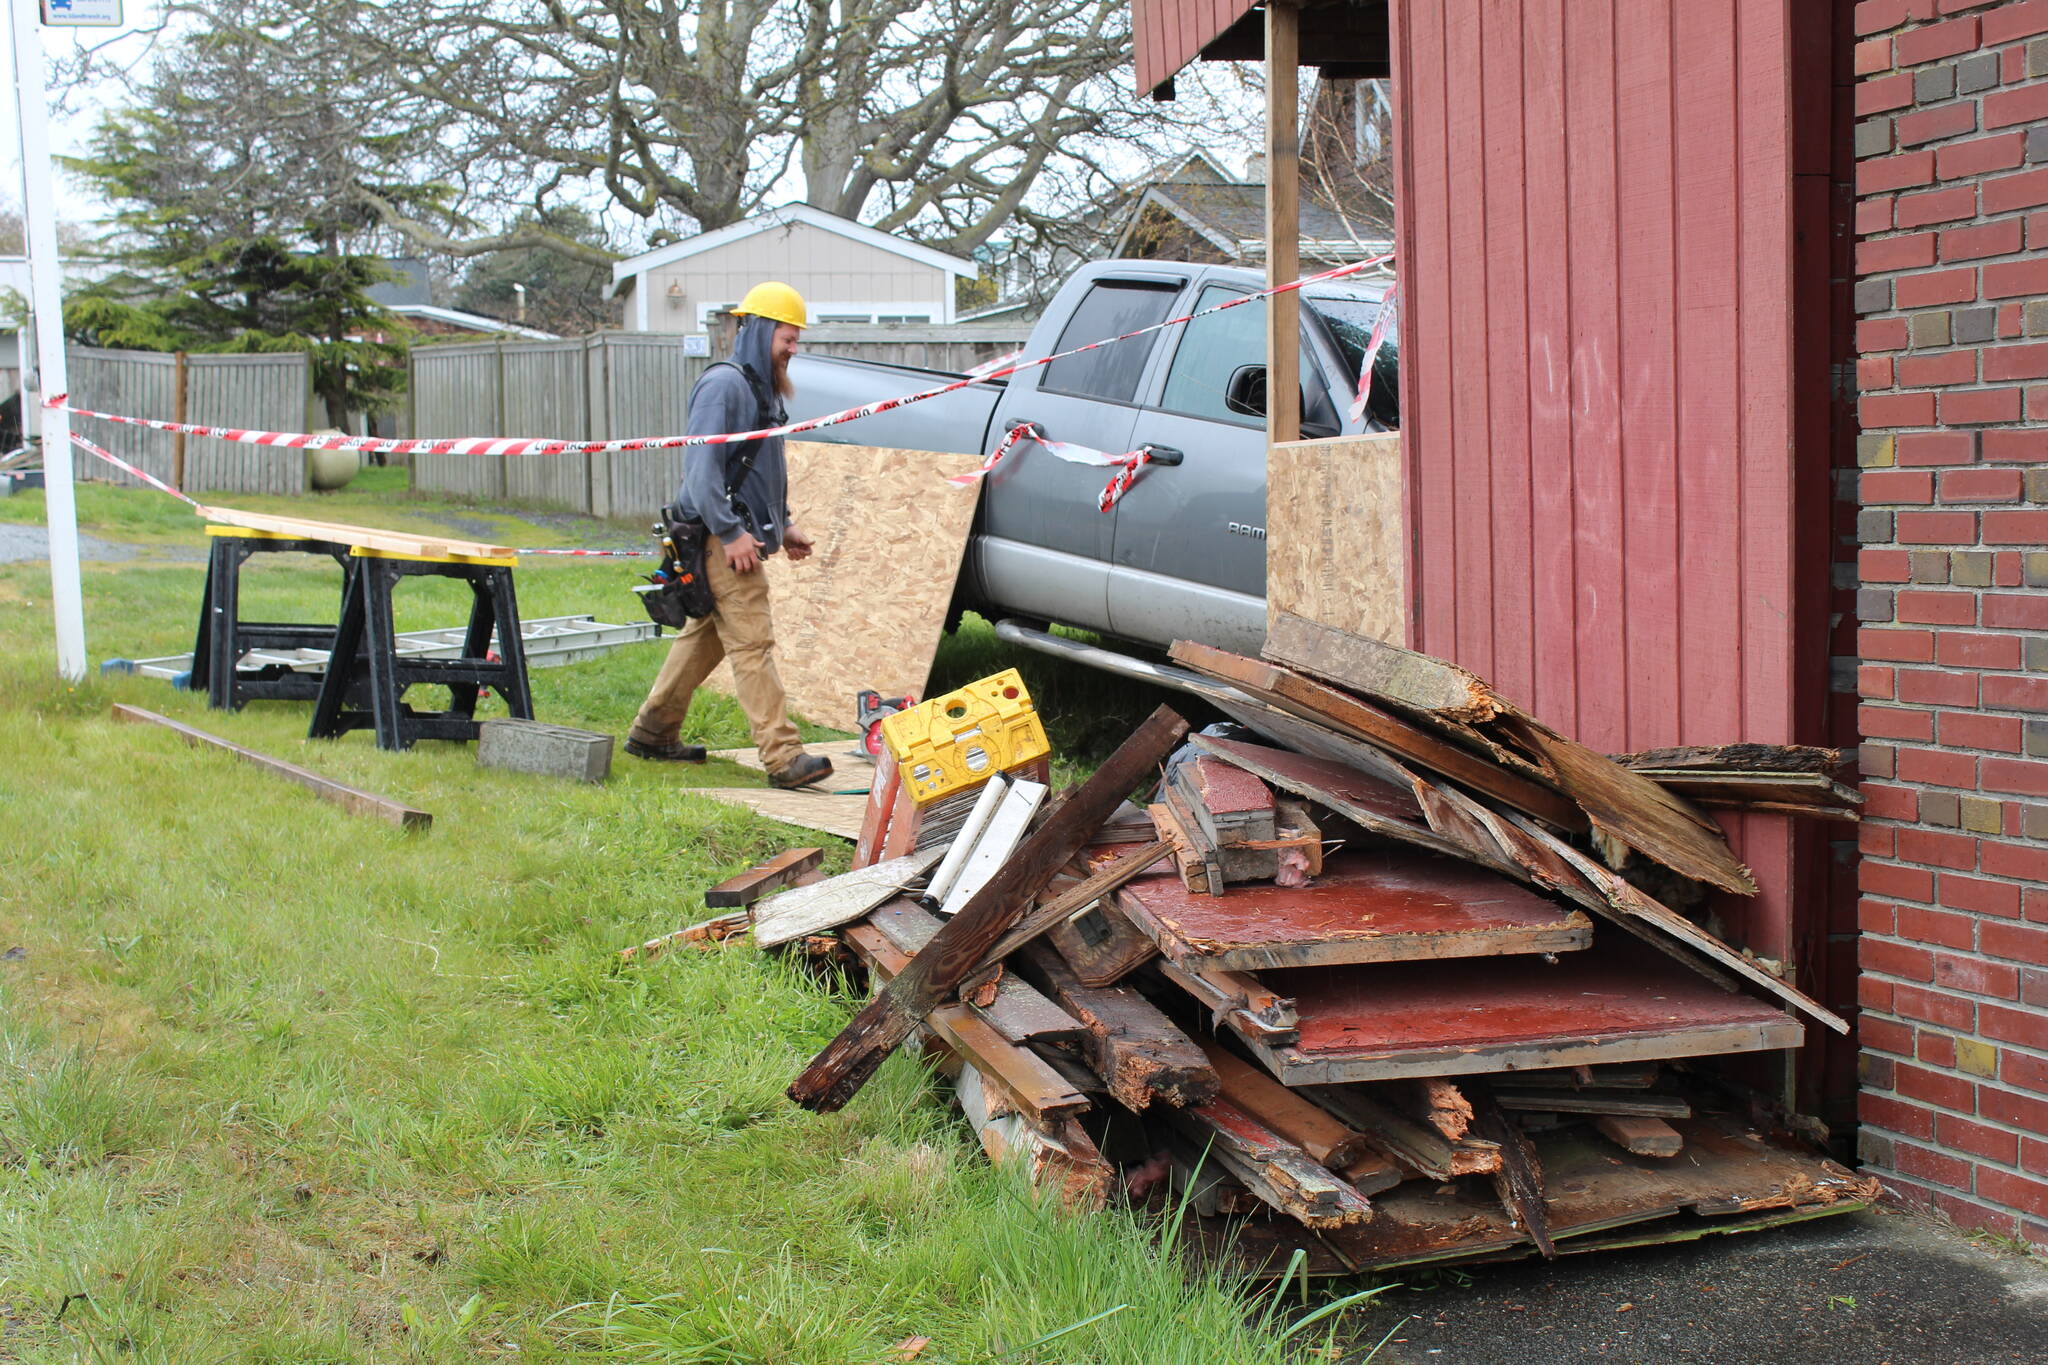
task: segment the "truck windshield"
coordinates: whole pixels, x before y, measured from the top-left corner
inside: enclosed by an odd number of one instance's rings
[[[1355,380],[1381,310],[1380,300],[1358,291],[1326,286],[1302,291],[1308,306],[1324,323],[1343,355],[1347,374]],[[1375,361],[1368,415],[1390,429],[1399,427],[1398,378],[1398,312],[1390,324]]]

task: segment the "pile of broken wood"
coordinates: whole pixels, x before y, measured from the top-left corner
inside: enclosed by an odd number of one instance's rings
[[[1313,1270],[1334,1273],[1421,1260],[1544,1253],[1693,1236],[1861,1206],[1875,1187],[1788,1137],[1755,1086],[1758,1057],[1802,1043],[1801,1015],[1842,1030],[1839,1017],[1686,914],[1714,890],[1754,895],[1756,887],[1700,804],[1854,819],[1855,794],[1835,783],[1829,752],[1749,746],[1606,757],[1557,734],[1450,664],[1305,622],[1282,619],[1260,660],[1184,643],[1173,653],[1241,729],[1192,735],[1173,711],[1159,709],[1087,780],[1047,801],[1022,779],[920,827],[913,852],[754,901],[750,926],[757,943],[847,955],[868,973],[873,999],[788,1088],[792,1100],[821,1112],[844,1105],[893,1049],[915,1038],[937,1059],[986,1149],[1072,1201],[1155,1201],[1254,1268],[1305,1251]],[[1022,802],[1024,817],[976,819]]]

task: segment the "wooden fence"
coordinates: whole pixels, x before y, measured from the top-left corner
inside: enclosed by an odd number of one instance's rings
[[[688,394],[710,360],[684,355],[684,337],[672,334],[604,333],[565,340],[468,342],[417,347],[411,353],[409,433],[420,437],[513,436],[597,441],[684,432]],[[417,455],[412,458],[413,487],[488,500],[514,500],[548,504],[607,517],[642,517],[667,501],[680,481],[685,451],[675,449],[539,456]],[[812,352],[939,369],[964,369],[1023,346],[1029,325],[947,327],[834,325],[808,329],[803,345]]]
[[[304,354],[221,355],[164,353],[72,347],[67,350],[68,376],[74,405],[122,415],[205,424],[294,431],[308,430],[314,414],[310,367]],[[186,490],[296,494],[306,491],[304,452],[192,437],[184,439],[183,486]],[[169,433],[81,418],[74,421],[79,433],[160,479],[177,482],[178,438]],[[138,480],[80,452],[75,466],[80,477],[133,485]]]

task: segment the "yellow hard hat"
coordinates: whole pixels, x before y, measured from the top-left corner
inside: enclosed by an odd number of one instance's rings
[[[808,326],[806,305],[801,295],[792,287],[784,283],[769,281],[752,286],[734,313],[755,315],[800,327]]]

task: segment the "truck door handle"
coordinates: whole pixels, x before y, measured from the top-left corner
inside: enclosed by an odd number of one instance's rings
[[[1149,454],[1151,463],[1163,466],[1178,466],[1183,464],[1185,457],[1184,452],[1177,448],[1152,444],[1148,444],[1142,448]]]

